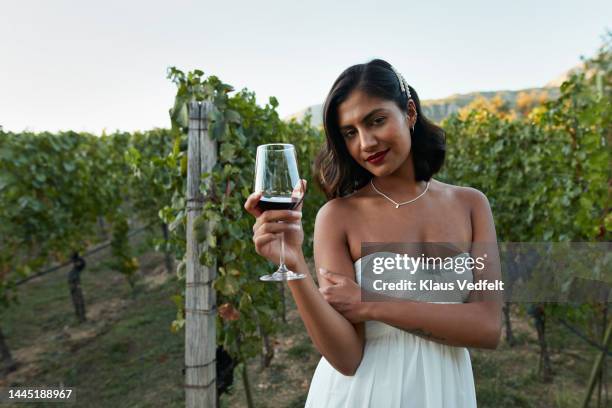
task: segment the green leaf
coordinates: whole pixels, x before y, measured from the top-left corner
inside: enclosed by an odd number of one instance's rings
[[[253,303],[252,300],[251,296],[247,293],[243,293],[240,300],[239,307],[240,310],[243,311],[249,308],[252,304]]]
[[[228,296],[234,295],[234,294],[238,293],[239,287],[237,280],[230,275],[224,275],[215,280],[213,287],[223,295]]]
[[[225,133],[225,128],[226,124],[225,121],[219,120],[214,122],[213,122],[211,130],[211,139],[214,140],[220,141],[224,135]]]
[[[206,218],[201,215],[201,216],[197,217],[195,221],[194,222],[194,230],[197,242],[202,242],[206,241],[208,234],[208,229],[207,222]]]
[[[225,121],[229,123],[233,123],[238,124],[241,122],[241,118],[239,113],[233,110],[232,110],[227,109],[225,113]]]
[[[200,255],[199,261],[201,265],[207,266],[209,267],[213,266],[215,258],[213,254],[211,252],[207,251],[203,251]]]
[[[227,143],[222,143],[221,145],[219,157],[220,157],[221,161],[226,162],[232,162],[235,160],[235,156],[236,148],[233,144]]]
[[[209,247],[212,248],[216,248],[217,243],[217,239],[215,235],[213,234],[209,234],[206,241]]]
[[[182,156],[180,162],[180,167],[181,175],[184,177],[188,176],[187,175],[188,157],[186,156]]]
[[[607,214],[605,218],[604,223],[606,231],[611,232],[612,232],[612,212],[611,212]]]
[[[170,297],[176,306],[176,307],[180,308],[184,307],[184,297],[181,295],[175,294],[177,295],[173,295]]]

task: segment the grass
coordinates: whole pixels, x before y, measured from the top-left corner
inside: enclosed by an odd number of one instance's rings
[[[173,407],[184,406],[182,370],[184,335],[172,334],[168,328],[177,311],[169,297],[176,292],[177,283],[160,268],[164,259],[155,253],[144,253],[138,258],[144,267],[140,289],[134,296],[124,277],[113,271],[103,268],[87,268],[81,275],[88,319],[84,324],[77,324],[66,281],[66,270],[56,272],[22,286],[19,294],[20,304],[2,314],[2,327],[15,359],[20,363],[20,368],[2,381],[2,386],[46,385],[51,386],[62,384],[76,388],[77,406],[94,407]],[[30,406],[46,406],[40,403]]]
[[[89,320],[83,324],[77,324],[67,286],[65,269],[32,281],[19,288],[20,304],[2,313],[2,328],[15,358],[20,364],[19,369],[0,382],[0,386],[51,385],[63,384],[76,389],[78,407],[184,407],[183,373],[184,333],[172,334],[169,329],[177,311],[169,297],[177,292],[178,283],[163,271],[163,257],[148,250],[141,242],[138,247],[141,280],[136,294],[132,293],[125,279],[117,273],[108,269],[107,253],[90,260],[82,276],[82,283]],[[537,371],[538,349],[535,332],[529,321],[522,317],[514,317],[513,323],[518,345],[510,349],[504,342],[496,351],[470,349],[479,407],[542,407],[565,408],[579,406],[584,393],[595,352],[559,327],[548,325],[551,344],[564,344],[553,349],[552,359],[555,376],[551,383],[542,383]],[[310,340],[290,298],[288,302],[288,321],[274,341],[275,356],[268,368],[261,369],[259,359],[253,359],[247,366],[256,407],[303,407],[314,370],[320,357]],[[234,386],[221,399],[221,408],[246,407],[240,367],[235,372]],[[46,405],[31,403],[35,408]]]

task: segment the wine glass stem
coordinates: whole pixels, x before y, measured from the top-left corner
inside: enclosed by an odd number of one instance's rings
[[[285,233],[281,232],[281,242],[280,259],[280,266],[284,266],[284,234]]]

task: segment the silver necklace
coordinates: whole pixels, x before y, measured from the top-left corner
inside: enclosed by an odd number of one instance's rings
[[[421,194],[414,198],[410,200],[405,202],[399,203],[396,202],[376,188],[373,183],[373,178],[369,181],[373,188],[377,193],[381,195],[394,204],[396,209],[403,205],[408,204],[415,201],[425,194],[427,192],[430,182],[428,181],[424,190]]]

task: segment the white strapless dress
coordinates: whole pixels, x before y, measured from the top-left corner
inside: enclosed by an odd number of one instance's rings
[[[477,406],[472,368],[468,350],[464,347],[457,347],[440,344],[409,333],[378,321],[366,321],[365,326],[365,346],[362,361],[354,376],[345,376],[332,367],[326,359],[322,357],[313,375],[305,407],[310,408],[358,408],[362,407],[385,408],[472,408]],[[377,252],[359,259],[354,264],[357,282],[361,285],[361,261],[367,262],[369,258],[382,252]],[[440,303],[464,303],[469,295],[468,290],[458,294],[457,301]],[[427,301],[427,293],[415,293],[415,300]],[[443,282],[448,275],[438,272],[435,279]],[[468,269],[466,273],[472,280],[471,270]]]

